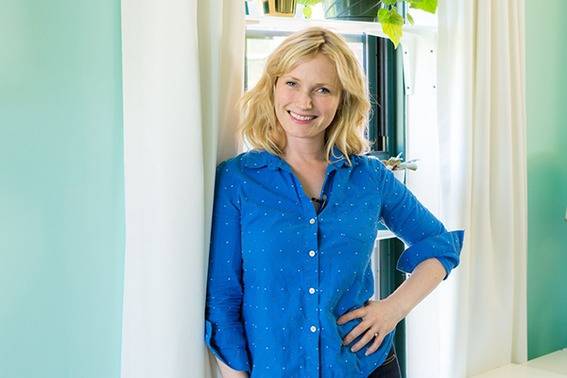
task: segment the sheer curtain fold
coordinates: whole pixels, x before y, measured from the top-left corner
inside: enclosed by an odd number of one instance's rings
[[[126,241],[121,374],[123,378],[164,377],[209,377],[213,374],[203,339],[205,289],[212,194],[217,156],[228,156],[236,151],[232,109],[242,90],[244,39],[244,2],[229,0],[181,0],[165,2],[122,0],[124,145],[126,208]],[[219,133],[223,141],[219,148]]]
[[[524,1],[453,0],[440,2],[439,20],[437,74],[438,80],[438,122],[430,144],[438,147],[438,186],[438,213],[449,229],[462,228],[466,230],[461,265],[440,289],[417,310],[426,316],[411,316],[408,323],[409,351],[409,375],[413,378],[433,377],[454,378],[471,376],[510,363],[522,363],[527,359],[526,297],[527,211],[526,124],[524,82]],[[410,343],[426,335],[432,348],[412,348]],[[409,124],[410,139],[413,130],[425,125]],[[426,326],[435,330],[422,331]]]

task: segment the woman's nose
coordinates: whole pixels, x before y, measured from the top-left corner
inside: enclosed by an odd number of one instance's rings
[[[302,92],[298,94],[297,102],[301,109],[311,109],[312,107],[312,100],[310,95]]]

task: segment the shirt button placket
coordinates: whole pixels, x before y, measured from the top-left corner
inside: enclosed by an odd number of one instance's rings
[[[307,314],[311,324],[308,324],[309,333],[313,336],[307,338],[310,342],[309,349],[313,355],[309,359],[310,371],[317,372],[319,368],[319,349],[318,351],[320,333],[319,320],[319,311],[318,313],[319,299],[317,293],[319,271],[318,244],[318,224],[316,218],[309,218],[309,233],[310,237],[306,240],[312,245],[312,249],[307,251],[309,271],[310,273],[306,281],[312,285],[308,289],[308,298],[305,299],[309,305],[309,314]]]

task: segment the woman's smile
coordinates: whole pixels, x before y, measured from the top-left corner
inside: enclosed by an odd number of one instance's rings
[[[300,114],[292,111],[288,111],[288,113],[293,121],[294,121],[299,124],[308,124],[318,116],[312,115]]]

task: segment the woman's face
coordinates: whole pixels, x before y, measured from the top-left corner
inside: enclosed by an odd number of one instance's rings
[[[294,69],[278,78],[274,93],[274,103],[276,115],[279,123],[284,130],[288,139],[293,138],[319,138],[323,139],[325,130],[332,122],[336,113],[341,97],[340,85],[334,64],[324,54],[318,54],[313,58],[299,63]]]

